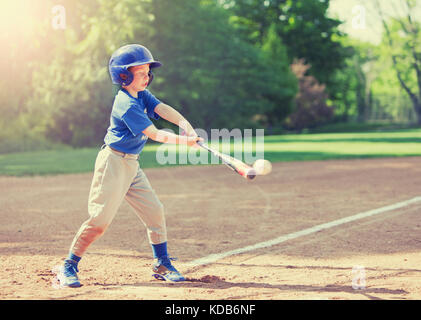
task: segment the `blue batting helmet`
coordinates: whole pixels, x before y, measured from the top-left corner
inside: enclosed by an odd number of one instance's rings
[[[128,69],[129,67],[141,65],[150,64],[150,69],[158,67],[162,65],[159,61],[155,61],[150,51],[145,47],[141,45],[137,44],[130,44],[122,47],[115,51],[112,55],[109,62],[109,72],[113,83],[125,86],[128,86],[133,80],[133,75]],[[152,82],[153,78],[152,72],[150,70],[149,74],[149,80],[148,85]]]

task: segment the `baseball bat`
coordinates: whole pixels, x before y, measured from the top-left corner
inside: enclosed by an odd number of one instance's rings
[[[221,153],[213,149],[207,145],[200,141],[198,141],[197,144],[221,160],[224,164],[237,173],[247,179],[250,180],[254,179],[256,176],[256,172],[254,168],[253,168],[241,161],[228,155]]]

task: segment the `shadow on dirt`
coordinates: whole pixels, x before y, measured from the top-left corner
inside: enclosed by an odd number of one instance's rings
[[[372,288],[368,287],[361,289],[354,289],[351,285],[331,284],[324,286],[311,285],[277,284],[273,284],[253,282],[241,282],[239,283],[227,281],[222,278],[214,276],[206,276],[208,279],[213,278],[212,282],[209,282],[205,279],[188,278],[186,282],[180,283],[148,282],[113,287],[112,285],[102,285],[108,289],[106,290],[120,289],[126,287],[167,287],[172,286],[175,288],[198,288],[220,290],[232,288],[242,288],[246,289],[250,288],[261,289],[274,289],[282,291],[300,292],[327,293],[348,293],[360,295],[363,295],[372,300],[384,300],[375,296],[387,294],[399,296],[399,299],[402,299],[402,295],[408,294],[408,292],[402,289]],[[229,299],[242,299],[245,297],[239,296],[230,296]]]

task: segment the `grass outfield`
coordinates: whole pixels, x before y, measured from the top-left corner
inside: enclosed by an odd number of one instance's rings
[[[333,133],[269,136],[265,137],[265,158],[273,162],[288,161],[298,161],[363,158],[421,156],[421,129],[412,129],[395,131],[362,133]],[[93,172],[95,159],[99,148],[85,148],[83,149],[71,149],[9,154],[0,154],[0,175],[22,176],[27,175],[39,175]],[[143,168],[162,167],[156,160],[156,152],[164,145],[148,144],[141,155],[140,163]],[[174,146],[169,146],[167,156],[171,154],[178,159],[180,155]]]

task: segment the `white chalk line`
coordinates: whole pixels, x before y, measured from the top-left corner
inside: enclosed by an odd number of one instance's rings
[[[326,229],[358,220],[401,208],[421,201],[421,197],[416,197],[411,199],[383,207],[371,210],[336,220],[311,227],[303,230],[278,237],[274,239],[262,242],[256,244],[233,250],[221,253],[213,254],[192,261],[188,263],[191,267],[195,267],[209,264],[226,257],[251,251],[258,249],[269,247],[282,243],[286,241],[311,234]]]

